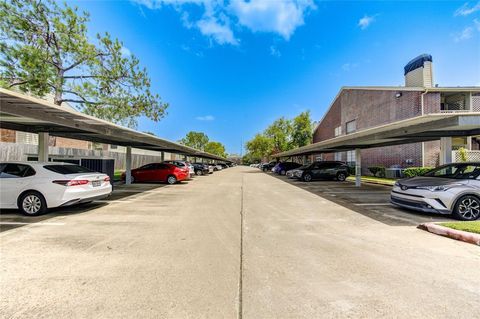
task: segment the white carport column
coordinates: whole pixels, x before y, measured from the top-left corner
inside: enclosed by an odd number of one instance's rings
[[[127,146],[126,149],[126,165],[125,180],[125,184],[130,185],[131,183],[131,177],[132,159],[132,150],[131,146]]]
[[[303,165],[306,165],[307,163],[307,157],[305,154],[303,157]]]
[[[162,151],[160,152],[161,162],[163,162],[165,161],[165,152]]]
[[[442,137],[440,140],[440,157],[439,161],[441,166],[442,165],[452,163],[452,137]]]
[[[49,154],[49,133],[47,132],[42,132],[38,133],[38,161],[41,162],[48,162]]]
[[[356,187],[360,187],[361,185],[361,149],[357,148],[356,150],[355,148],[355,185]]]

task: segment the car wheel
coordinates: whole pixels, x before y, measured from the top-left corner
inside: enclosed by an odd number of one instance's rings
[[[472,221],[478,219],[480,216],[480,200],[477,196],[467,195],[460,198],[455,205],[453,213],[454,217],[461,220],[468,221]]]
[[[25,193],[20,197],[18,202],[18,206],[24,215],[31,216],[37,216],[43,214],[47,211],[47,206],[46,201],[42,194],[34,191],[30,191]]]
[[[202,171],[198,170],[194,172],[196,173],[195,174],[199,176],[202,175]]]
[[[346,174],[341,172],[339,173],[338,173],[336,177],[338,181],[342,181],[342,182],[346,180]]]
[[[281,170],[280,173],[280,175],[286,175],[286,171],[285,170]]]
[[[308,173],[303,176],[303,181],[308,182],[310,182],[312,179],[312,175]]]
[[[167,182],[167,183],[171,185],[176,183],[177,182],[177,178],[175,176],[171,175],[169,177],[168,175]]]

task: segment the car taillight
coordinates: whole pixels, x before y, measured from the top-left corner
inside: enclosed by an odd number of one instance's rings
[[[104,178],[104,182],[110,182],[110,177],[108,176]]]
[[[63,186],[74,186],[85,185],[89,183],[89,181],[87,180],[56,180],[52,182]]]

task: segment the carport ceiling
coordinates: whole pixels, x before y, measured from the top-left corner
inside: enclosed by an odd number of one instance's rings
[[[277,154],[276,157],[283,157],[324,153],[352,150],[357,148],[361,149],[396,145],[435,140],[445,137],[454,136],[472,136],[480,134],[480,112],[466,112],[464,113],[443,113],[429,114],[395,122],[384,125],[363,130],[350,134],[334,138]]]
[[[118,145],[157,151],[163,151],[216,160],[226,161],[226,159],[212,154],[207,153],[154,136],[127,128],[63,107],[36,98],[0,88],[0,128],[10,129],[34,133],[47,132],[52,136],[56,136],[108,144]]]

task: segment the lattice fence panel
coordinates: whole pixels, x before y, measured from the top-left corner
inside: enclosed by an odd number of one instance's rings
[[[467,161],[472,162],[480,162],[480,151],[467,151]],[[452,151],[452,158],[454,162],[460,162],[461,160],[460,154],[459,151]]]
[[[472,100],[471,110],[474,112],[480,112],[480,96],[476,95],[477,96],[472,96]]]

